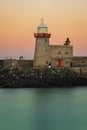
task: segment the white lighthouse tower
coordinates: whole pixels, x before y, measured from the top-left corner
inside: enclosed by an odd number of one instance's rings
[[[49,41],[49,37],[50,39],[51,35],[52,34],[48,33],[48,27],[44,24],[43,19],[41,19],[41,23],[37,28],[37,33],[34,33],[34,37],[36,38],[35,50],[34,55],[34,67],[44,67],[48,66],[49,63],[51,59],[50,56]]]

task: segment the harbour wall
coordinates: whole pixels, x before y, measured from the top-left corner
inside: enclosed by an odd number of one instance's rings
[[[4,60],[0,60],[0,69],[8,69],[6,68],[18,69],[33,68],[33,60],[23,60],[25,59],[21,60],[11,59],[8,59]],[[74,61],[74,63],[72,67],[67,67],[70,68],[74,71],[82,76],[87,78],[87,66],[86,62],[87,62],[85,59],[85,57],[81,62],[81,59],[78,59],[78,63],[76,60],[76,64]],[[74,60],[75,61],[75,58]]]

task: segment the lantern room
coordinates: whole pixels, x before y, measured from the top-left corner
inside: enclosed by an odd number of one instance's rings
[[[41,23],[37,28],[37,33],[47,33],[48,32],[48,28],[44,23],[43,19],[41,19]]]
[[[51,36],[50,32],[49,34],[48,32],[48,28],[44,23],[43,19],[41,19],[41,23],[37,28],[37,33],[34,33],[34,37],[37,38],[50,38]]]

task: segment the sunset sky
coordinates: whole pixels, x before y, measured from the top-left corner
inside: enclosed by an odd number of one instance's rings
[[[87,56],[87,0],[0,0],[0,58],[5,58],[10,57],[15,58],[19,58],[19,56],[23,56],[25,58],[33,58],[35,43],[35,39],[32,32],[36,32],[37,27],[40,23],[41,18],[45,19],[44,20],[44,23],[48,26],[48,30],[52,35],[50,42],[52,44],[64,44],[65,41],[67,37],[69,37],[72,45],[74,46],[74,56]]]

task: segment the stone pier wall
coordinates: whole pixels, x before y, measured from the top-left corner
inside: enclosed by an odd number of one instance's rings
[[[33,60],[21,60],[11,59],[8,59],[4,60],[0,60],[0,67],[5,69],[10,68],[18,68],[16,69],[24,68],[33,67]]]
[[[79,76],[86,77],[87,79],[87,67],[72,67],[72,70],[79,74],[81,75]]]

